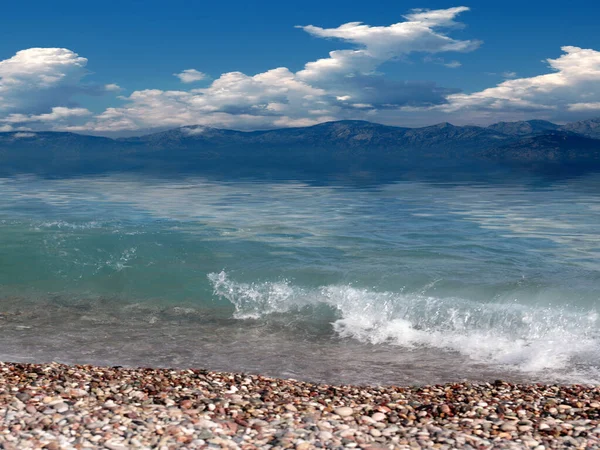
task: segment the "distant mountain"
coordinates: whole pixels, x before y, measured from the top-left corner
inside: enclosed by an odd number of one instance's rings
[[[337,149],[335,151],[351,151],[356,148],[369,153],[374,149],[397,152],[409,149],[450,148],[469,148],[492,141],[502,141],[510,138],[500,133],[482,127],[468,126],[460,127],[445,123],[423,128],[405,128],[389,126],[363,121],[346,120],[324,123],[308,127],[280,129],[264,131],[244,132],[203,127],[185,127],[132,139],[122,139],[121,142],[141,144],[153,149],[176,148],[223,148],[232,146],[243,145],[265,149],[270,148],[286,149],[301,148],[306,151],[315,148]]]
[[[600,170],[600,118],[561,126],[544,121],[503,122],[486,127],[470,126],[456,126],[446,123],[420,128],[402,128],[361,121],[341,121],[324,123],[309,127],[246,132],[198,126],[188,126],[138,137],[114,139],[56,132],[18,132],[0,133],[0,173],[19,173],[26,172],[56,175],[118,171],[143,171],[266,175],[276,173],[293,174],[353,174],[371,170],[378,173],[449,166],[473,169],[492,164],[529,166],[534,165],[579,164],[593,170]]]
[[[228,147],[240,144],[247,145],[295,147],[300,146],[305,148],[324,145],[328,147],[342,148],[363,147],[367,146],[381,147],[390,146],[396,142],[408,128],[393,127],[362,121],[340,121],[319,124],[311,127],[289,128],[261,131],[245,132],[197,126],[189,126],[136,138],[123,139],[119,141],[131,143],[136,142],[154,148],[175,147],[179,148],[188,147],[200,148],[204,146],[219,147]]]
[[[540,135],[527,136],[503,146],[482,151],[482,155],[494,161],[515,164],[528,164],[533,163],[538,164],[542,163],[550,165],[582,165],[600,168],[600,140],[594,139],[566,131],[559,130]]]
[[[505,135],[514,136],[522,136],[542,133],[548,131],[552,131],[561,129],[561,126],[548,121],[540,120],[530,120],[528,121],[506,122],[501,122],[488,126],[487,128]]]
[[[491,144],[496,145],[502,142],[511,139],[509,137],[490,129],[474,126],[457,126],[447,123],[442,123],[437,125],[427,127],[410,129],[405,132],[403,138],[400,143],[403,147],[415,149],[428,149],[441,150],[446,149],[453,150],[458,149],[463,152],[479,148],[482,146]]]
[[[576,133],[585,136],[596,139],[600,139],[600,118],[576,122],[564,125],[562,129]]]

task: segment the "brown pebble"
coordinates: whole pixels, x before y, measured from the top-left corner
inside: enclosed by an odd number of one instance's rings
[[[250,448],[268,447],[309,449],[316,448],[518,448],[596,448],[600,435],[600,386],[521,385],[504,382],[486,383],[453,383],[441,386],[402,387],[330,386],[260,376],[189,370],[106,368],[87,366],[66,366],[54,363],[45,365],[0,363],[0,446],[6,450],[44,447],[52,450],[64,438],[75,448],[107,448],[117,450],[128,448],[203,448],[207,446]],[[46,440],[36,441],[32,430],[40,430]],[[27,377],[27,373],[36,373],[36,378]]]

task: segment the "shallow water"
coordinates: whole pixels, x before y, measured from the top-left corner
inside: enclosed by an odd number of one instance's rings
[[[467,379],[505,378],[522,381],[600,382],[600,326],[597,313],[600,296],[600,175],[553,182],[525,178],[479,183],[405,181],[372,187],[319,186],[296,182],[219,182],[200,178],[168,179],[115,176],[54,180],[29,177],[0,178],[0,360],[82,362],[117,365],[192,366],[223,370],[247,371],[317,381],[363,383],[428,383]]]

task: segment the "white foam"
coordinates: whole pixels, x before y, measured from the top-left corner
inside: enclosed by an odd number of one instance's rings
[[[238,283],[230,281],[225,272],[208,274],[208,278],[213,285],[215,294],[230,301],[235,307],[235,317],[241,319],[256,319],[269,314],[286,312],[315,302],[310,293],[302,289],[291,286],[288,281],[284,281],[272,283]]]
[[[349,286],[325,286],[318,289],[308,289],[295,286],[288,281],[249,283],[238,283],[229,279],[225,272],[209,274],[215,294],[230,301],[236,307],[235,317],[242,319],[257,319],[275,313],[289,312],[324,303],[336,311],[339,318],[331,324],[338,336],[373,344],[392,344],[407,348],[428,347],[459,352],[477,362],[510,367],[524,372],[563,371],[563,377],[575,370],[573,365],[583,363],[589,367],[600,363],[598,317],[595,311],[570,310],[566,307],[539,307],[517,303],[480,303],[452,297],[443,298],[428,296],[421,293],[403,293],[381,292]]]

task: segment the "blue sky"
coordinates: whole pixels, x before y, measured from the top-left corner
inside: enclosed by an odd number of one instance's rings
[[[278,1],[244,2],[235,1],[210,3],[185,1],[21,2],[4,5],[0,28],[0,131],[36,129],[68,130],[101,134],[125,134],[192,124],[242,129],[308,125],[327,120],[354,118],[405,126],[418,126],[441,122],[484,124],[502,120],[538,118],[562,122],[600,115],[600,34],[597,22],[600,12],[599,2],[574,0],[566,6],[538,1],[408,2],[303,1],[301,5]]]

